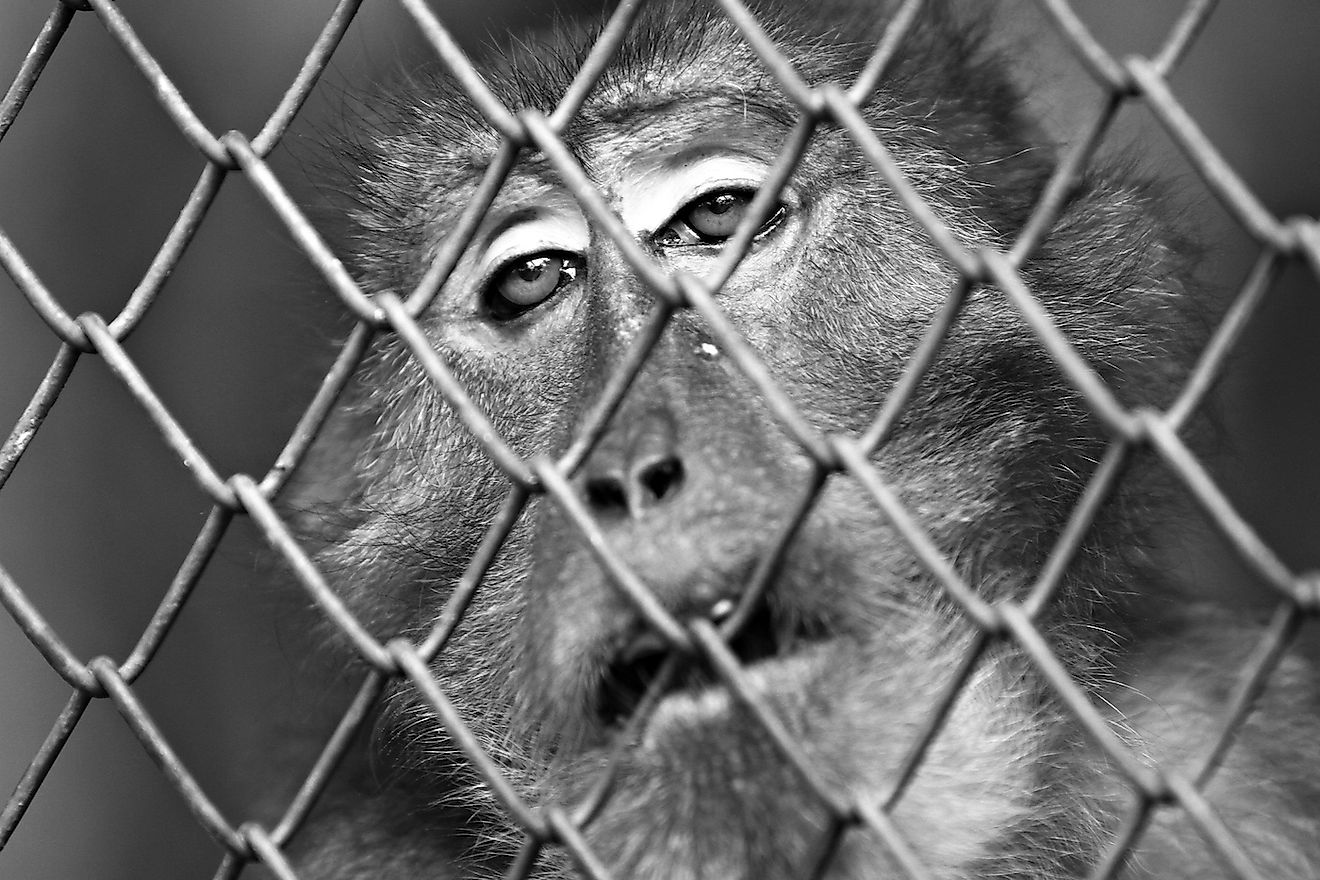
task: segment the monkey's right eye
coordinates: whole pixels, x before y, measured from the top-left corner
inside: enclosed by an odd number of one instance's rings
[[[753,188],[735,187],[710,191],[686,204],[668,224],[656,233],[655,242],[663,247],[680,247],[686,245],[719,245],[733,236],[749,209],[756,193]],[[781,204],[756,233],[757,240],[767,234],[777,226],[784,217],[785,209]]]
[[[491,316],[498,320],[509,320],[535,308],[575,281],[584,267],[580,255],[559,251],[546,251],[516,258],[502,265],[492,274],[483,291],[484,303]]]

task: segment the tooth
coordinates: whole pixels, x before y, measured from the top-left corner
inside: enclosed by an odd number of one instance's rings
[[[711,621],[716,624],[720,624],[731,616],[735,610],[736,606],[735,602],[729,598],[723,598],[716,602],[709,610],[708,616]]]

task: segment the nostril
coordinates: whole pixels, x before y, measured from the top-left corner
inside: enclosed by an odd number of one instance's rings
[[[587,500],[590,506],[601,513],[626,513],[628,508],[627,496],[622,483],[613,477],[597,477],[586,480],[585,491]]]
[[[677,493],[685,479],[685,468],[676,456],[664,454],[641,459],[630,466],[628,462],[617,463],[605,462],[594,465],[596,470],[583,475],[581,489],[586,503],[596,514],[611,518],[641,516],[651,508],[668,501]]]
[[[636,478],[647,500],[653,502],[663,501],[679,489],[685,476],[683,465],[679,459],[672,457],[665,457],[649,463],[639,469]]]

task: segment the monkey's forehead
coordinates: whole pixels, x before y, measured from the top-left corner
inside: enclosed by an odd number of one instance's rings
[[[604,165],[621,156],[651,152],[701,140],[725,139],[749,149],[759,145],[773,152],[798,118],[798,110],[779,89],[760,83],[731,87],[727,82],[694,84],[658,81],[653,88],[636,88],[623,92],[607,88],[597,90],[561,134],[564,143],[580,162],[587,166]],[[437,146],[465,159],[474,171],[483,172],[502,150],[501,138],[485,119],[473,118],[471,127],[448,127],[430,130]],[[521,157],[523,164],[531,164],[542,158],[539,151],[529,150]],[[451,119],[472,116],[471,112],[450,113]],[[536,108],[549,113],[553,105]],[[526,102],[515,107],[537,107]]]
[[[566,132],[566,143],[596,183],[607,185],[614,179],[649,169],[676,169],[703,155],[721,151],[743,155],[769,162],[773,160],[791,126],[791,118],[772,107],[726,101],[726,96],[707,102],[665,102],[609,120],[603,120]]]
[[[694,162],[715,154],[726,154],[770,166],[792,126],[793,118],[788,110],[777,105],[719,95],[707,100],[644,99],[627,107],[612,106],[602,113],[584,114],[565,131],[562,141],[595,188],[607,192],[640,175],[680,171]],[[486,137],[447,144],[452,162],[447,185],[461,181],[474,187],[501,153],[501,142],[492,131]],[[503,191],[523,193],[568,189],[562,170],[542,152],[528,149],[518,157],[505,182]]]
[[[629,32],[563,134],[571,149],[593,134],[615,130],[633,138],[652,136],[660,119],[672,134],[678,125],[692,127],[738,118],[789,125],[800,113],[782,87],[725,16],[703,5],[680,0],[652,4]],[[573,86],[576,72],[599,38],[599,27],[570,21],[549,30],[525,34],[476,62],[493,93],[512,111],[532,108],[550,114]],[[426,108],[418,118],[425,130],[461,153],[493,154],[500,144],[493,128],[446,69],[431,68],[409,84],[422,93],[416,103]],[[811,53],[804,53],[787,32],[780,48],[795,60],[810,80],[843,77],[823,61],[836,55],[815,44]],[[684,27],[672,26],[680,7]]]

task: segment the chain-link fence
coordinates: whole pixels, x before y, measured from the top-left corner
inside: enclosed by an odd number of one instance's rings
[[[416,325],[464,242],[462,229],[415,291],[364,297],[299,206],[299,168],[284,158],[284,140],[332,60],[350,90],[363,72],[353,34],[418,41],[442,61],[509,145],[544,153],[604,229],[617,225],[559,138],[643,3],[622,3],[560,106],[548,116],[501,104],[468,62],[453,34],[490,25],[415,1],[281,9],[236,4],[170,19],[151,7],[92,0],[0,12],[0,58],[18,69],[0,111],[0,263],[13,283],[0,313],[4,416],[15,423],[0,451],[0,600],[17,626],[6,632],[3,766],[17,785],[0,818],[1,876],[180,876],[210,859],[228,877],[258,863],[279,876],[296,876],[284,853],[387,680],[411,678],[527,836],[515,876],[547,846],[564,847],[585,874],[603,874],[580,831],[591,805],[539,811],[523,803],[465,729],[427,668],[448,637],[465,595],[419,643],[376,640],[343,606],[278,513],[279,497],[375,333],[397,334],[424,370],[510,478],[509,522],[534,493],[549,493],[589,537],[600,533],[565,481],[590,447],[577,442],[560,462],[521,460],[506,447]],[[1194,775],[1154,774],[1134,760],[1048,648],[1035,623],[1133,449],[1153,449],[1206,515],[1209,538],[1179,558],[1200,576],[1231,563],[1262,588],[1273,617],[1224,710],[1219,742],[1227,744],[1320,596],[1308,539],[1318,519],[1309,495],[1320,485],[1303,438],[1317,419],[1307,394],[1318,367],[1308,345],[1320,259],[1316,172],[1305,145],[1320,142],[1305,94],[1281,96],[1262,84],[1242,92],[1248,105],[1281,101],[1297,152],[1277,157],[1287,189],[1261,196],[1246,145],[1223,150],[1184,94],[1180,72],[1199,61],[1233,82],[1251,82],[1251,72],[1204,48],[1235,45],[1238,26],[1297,37],[1274,55],[1307,54],[1320,18],[1283,4],[1275,17],[1197,2],[1165,10],[1118,10],[1147,24],[1136,56],[1121,55],[1102,34],[1114,22],[1085,20],[1062,1],[1016,9],[1017,41],[1049,40],[1057,57],[1036,71],[1046,94],[1087,97],[1054,120],[1068,146],[1021,235],[1003,252],[963,248],[912,189],[856,108],[880,79],[921,3],[905,3],[857,83],[817,89],[802,81],[744,6],[719,2],[800,113],[801,143],[786,149],[768,179],[788,180],[813,129],[829,124],[848,131],[964,281],[998,287],[1107,429],[1112,442],[1041,577],[1022,603],[987,604],[946,561],[868,462],[957,313],[956,296],[869,432],[853,441],[819,434],[722,316],[713,286],[663,274],[641,254],[629,255],[661,305],[652,342],[672,312],[693,308],[789,433],[821,467],[857,478],[953,599],[984,633],[1019,645],[1141,795],[1141,807],[1102,856],[1098,877],[1117,869],[1151,802],[1183,806],[1221,859],[1240,877],[1262,876],[1247,852],[1217,820],[1200,792],[1224,755],[1216,748]],[[1144,136],[1171,143],[1186,174],[1237,230],[1241,261],[1223,260],[1210,273],[1237,292],[1169,409],[1127,411],[1059,334],[1016,269],[1048,233],[1076,181],[1134,108],[1150,115]],[[252,579],[230,533],[245,527],[290,567],[304,592],[371,668],[346,714],[323,725],[319,760],[298,754],[300,783],[270,816],[255,809],[264,777],[289,760],[248,729],[268,730],[288,698],[271,670],[297,661],[276,650],[250,651],[238,630],[281,612],[263,591],[232,586]],[[925,873],[880,806],[835,792],[748,687],[720,632],[703,622],[684,627],[650,599],[644,582],[597,540],[602,564],[660,634],[705,656],[845,825],[880,836],[914,877]],[[1273,411],[1253,400],[1225,416],[1257,427],[1237,433],[1242,445],[1289,475],[1262,497],[1237,473],[1213,474],[1180,435],[1226,373],[1240,396],[1273,368],[1292,375]],[[71,55],[118,51],[128,78],[53,84]],[[336,309],[357,321],[319,385],[309,365],[325,362]],[[584,435],[597,435],[631,379],[614,376]],[[498,521],[468,569],[475,590],[508,523]],[[291,319],[288,301],[310,299],[307,264],[334,297]],[[84,230],[89,205],[133,231],[118,240]],[[1273,320],[1284,342],[1250,348],[1242,341]],[[750,213],[770,211],[778,194],[766,186]],[[1278,76],[1304,90],[1309,77],[1284,65]],[[756,227],[747,223],[728,253],[745,249]],[[228,241],[213,230],[256,223]],[[1066,88],[1047,80],[1061,68],[1073,70]],[[302,412],[297,421],[270,420],[268,411]],[[61,101],[78,107],[66,118],[49,105]],[[628,363],[641,369],[645,346]]]

